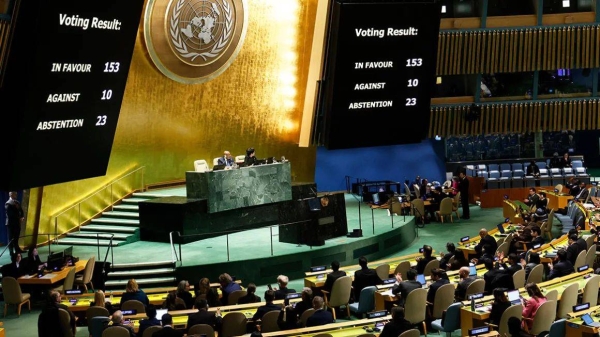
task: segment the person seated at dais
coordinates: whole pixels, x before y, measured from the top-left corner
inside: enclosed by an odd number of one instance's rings
[[[230,152],[228,151],[224,151],[224,155],[218,159],[218,165],[223,165],[226,167],[230,167],[234,166],[235,163],[233,158]]]

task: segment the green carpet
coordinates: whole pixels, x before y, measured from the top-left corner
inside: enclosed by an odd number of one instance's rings
[[[467,235],[475,236],[482,227],[490,229],[503,220],[501,208],[481,209],[476,206],[471,206],[471,219],[456,221],[452,223],[431,223],[418,230],[418,237],[413,243],[396,252],[390,256],[400,256],[417,252],[419,247],[425,244],[429,244],[438,252],[443,250],[447,241],[456,242],[459,238]],[[265,254],[270,254],[270,242],[272,237],[275,255],[311,248],[289,244],[280,244],[275,236],[271,236],[269,229],[254,229],[253,242],[249,246],[247,241],[236,240],[235,235],[230,238],[231,247],[243,245],[242,253],[232,254],[230,259],[246,259]],[[140,241],[120,247],[114,247],[114,263],[131,262],[148,262],[148,257],[152,257],[155,261],[171,260],[171,250],[169,244]],[[192,263],[198,259],[222,259],[226,253],[220,246],[224,244],[224,238],[215,238],[206,241],[187,244],[182,247],[184,264]],[[37,335],[37,318],[39,314],[39,308],[34,308],[31,314],[25,310],[19,319],[11,306],[8,316],[3,320],[8,336],[30,336]],[[350,232],[353,228],[359,228],[358,204],[354,196],[346,196],[347,206],[348,227]],[[373,214],[375,221],[375,234],[391,228],[391,219],[387,214],[387,210],[375,210]],[[372,235],[372,229],[371,210],[364,204],[361,208],[361,218],[362,228],[365,235]],[[84,259],[92,255],[99,255],[102,261],[106,253],[106,248],[101,248],[99,253],[95,247],[79,247],[75,248],[75,254]],[[289,287],[300,291],[303,286],[303,279],[291,280]],[[262,297],[267,288],[266,284],[258,286],[257,293]],[[88,336],[87,327],[80,327],[77,336]],[[43,259],[48,252],[47,247],[41,247],[40,251]],[[402,223],[403,217],[394,217],[394,224]],[[0,264],[8,263],[7,257],[1,257]],[[57,251],[65,247],[58,245],[50,248]],[[162,190],[165,195],[171,195],[176,189],[170,191]],[[343,240],[347,238],[339,238],[333,240]],[[245,284],[252,280],[244,280]],[[271,283],[276,285],[276,279]]]

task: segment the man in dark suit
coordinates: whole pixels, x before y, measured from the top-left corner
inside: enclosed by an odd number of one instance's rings
[[[15,255],[17,253],[21,253],[23,252],[18,244],[19,235],[20,237],[21,226],[24,220],[24,213],[22,207],[17,199],[18,195],[17,192],[11,191],[9,194],[9,200],[5,203],[6,221],[5,225],[7,226],[8,235],[8,239],[12,241],[9,247],[9,251],[11,255]]]
[[[232,167],[234,163],[233,157],[232,156],[229,151],[224,151],[224,155],[218,159],[218,165],[224,165],[227,167]]]
[[[332,261],[331,266],[332,272],[327,275],[327,277],[326,281],[324,285],[324,290],[331,292],[334,282],[339,278],[343,276],[346,276],[346,272],[342,271],[339,271],[340,265],[341,264],[337,261]]]
[[[172,326],[173,322],[172,317],[169,313],[163,315],[162,320],[161,320],[163,328],[157,331],[152,334],[152,337],[183,337],[184,335],[184,331],[182,330],[175,330]]]
[[[354,291],[354,298],[357,302],[360,297],[360,293],[362,289],[369,286],[373,286],[377,285],[382,284],[382,280],[379,277],[374,269],[369,269],[367,265],[367,259],[363,256],[359,258],[359,264],[361,267],[361,269],[355,272],[354,277],[353,285]]]
[[[545,241],[543,237],[542,238],[541,228],[537,226],[533,226],[531,230],[531,234],[532,238],[531,242],[527,244],[527,248],[530,249],[536,245],[541,244],[539,245],[543,245]]]
[[[459,276],[461,280],[459,282],[456,288],[455,293],[455,298],[457,301],[461,301],[465,300],[466,293],[468,286],[476,279],[473,277],[469,276],[470,272],[470,271],[469,267],[461,267],[459,271]]]
[[[418,281],[416,281],[417,272],[412,268],[407,271],[407,279],[409,280],[403,281],[400,272],[395,275],[397,281],[392,288],[392,293],[396,295],[400,293],[400,298],[398,304],[403,306],[410,292],[414,291],[413,290],[422,288],[422,284]]]
[[[288,305],[282,309],[278,318],[278,323],[279,327],[283,330],[293,329],[295,328],[299,328],[302,326],[298,326],[298,321],[303,313],[307,310],[312,308],[313,293],[311,288],[305,287],[302,291],[302,300],[294,305]]]
[[[106,328],[113,326],[116,326],[124,328],[128,330],[130,337],[136,337],[136,335],[132,327],[132,324],[124,324],[123,321],[123,316],[122,311],[118,310],[113,313],[111,321],[112,321],[112,325],[108,325]],[[164,318],[167,314],[166,314],[162,317]],[[165,335],[161,335],[159,336],[163,336]],[[155,336],[155,334],[152,335]]]
[[[255,156],[255,149],[251,147],[246,150],[246,155],[244,160],[244,164],[247,166],[252,166],[258,163],[258,161],[256,157]]]
[[[569,246],[567,247],[566,252],[567,256],[566,259],[573,265],[575,265],[576,260],[578,256],[581,251],[581,246],[577,243],[578,239],[578,238],[577,234],[571,234],[570,232],[568,239]]]
[[[431,279],[432,283],[430,284],[427,296],[427,302],[434,303],[436,293],[439,288],[444,285],[449,283],[449,280],[445,277],[445,272],[443,269],[437,268],[432,270]]]
[[[208,312],[208,302],[204,299],[196,299],[194,306],[198,311],[197,313],[191,314],[188,317],[187,325],[186,326],[188,331],[193,325],[199,324],[205,324],[211,326],[215,331],[219,332],[221,327],[222,322],[222,318],[220,308],[217,308],[216,312]]]
[[[157,316],[157,311],[153,304],[149,304],[146,308],[146,314],[148,318],[149,319],[144,319],[140,321],[138,330],[138,334],[139,336],[143,336],[144,331],[148,328],[152,326],[159,326],[161,325],[161,321],[155,317]]]
[[[242,304],[253,303],[261,302],[261,300],[259,296],[255,295],[256,289],[256,285],[253,283],[249,283],[246,289],[247,293],[245,296],[239,298],[238,300],[238,304]]]
[[[461,194],[461,202],[463,214],[461,218],[464,219],[470,219],[469,200],[469,181],[466,176],[465,172],[461,171],[459,174],[459,190]]]
[[[430,261],[435,260],[435,257],[432,256],[433,252],[433,248],[429,245],[425,245],[421,248],[423,248],[423,256],[419,258],[415,259],[417,260],[416,270],[417,274],[423,274],[426,266]]]
[[[528,197],[524,199],[524,203],[528,205],[528,206],[537,205],[537,204],[539,200],[539,196],[536,192],[536,189],[534,188],[530,188]]]
[[[289,279],[287,276],[283,275],[279,275],[277,279],[277,282],[279,286],[279,289],[275,288],[275,299],[278,300],[285,299],[286,295],[290,293],[296,293],[296,289],[288,289],[287,286]]]
[[[307,319],[306,326],[307,327],[319,326],[334,323],[333,316],[329,311],[324,310],[323,306],[324,302],[322,297],[316,295],[313,299],[313,307],[315,310],[314,314]]]
[[[497,249],[497,243],[493,236],[488,235],[487,229],[483,228],[479,231],[480,240],[478,244],[474,248],[478,255],[482,255],[482,248],[487,245],[489,245],[489,250],[486,252],[493,254],[494,254]]]
[[[486,294],[491,294],[495,287],[495,280],[498,280],[499,275],[504,274],[503,271],[497,268],[496,267],[493,259],[481,259],[485,265],[487,272],[483,276],[485,283],[485,290],[484,290]]]
[[[58,309],[62,309],[68,312],[70,316],[70,328],[73,335],[76,335],[76,320],[74,315],[67,306],[61,303],[61,294],[56,291],[51,291],[49,297],[47,307],[44,308],[38,319],[38,332],[39,336],[63,336],[67,334],[56,334],[56,332],[60,332],[62,328],[59,322],[59,313]]]
[[[273,302],[275,298],[275,294],[273,290],[267,290],[264,296],[266,304],[257,308],[257,310],[252,319],[256,322],[257,320],[262,319],[263,316],[268,312],[273,311],[277,311],[281,310],[281,306],[273,304]]]
[[[548,266],[550,270],[548,277],[549,280],[559,277],[565,276],[570,274],[574,272],[574,268],[572,263],[567,260],[567,252],[563,249],[559,249],[557,253],[557,260],[556,264],[550,263]]]
[[[581,181],[579,185],[579,191],[575,196],[575,200],[576,200],[580,202],[585,202],[589,195],[589,191],[586,187],[586,186],[585,182]]]

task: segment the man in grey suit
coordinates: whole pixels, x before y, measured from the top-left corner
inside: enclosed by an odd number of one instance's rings
[[[9,247],[10,254],[13,256],[19,253],[23,252],[18,244],[19,235],[20,237],[21,225],[24,220],[24,213],[20,204],[16,197],[18,197],[17,192],[11,191],[9,194],[9,200],[5,203],[6,221],[5,225],[7,226],[8,235],[8,239],[12,241]]]

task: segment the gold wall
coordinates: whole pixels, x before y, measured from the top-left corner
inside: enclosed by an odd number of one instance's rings
[[[170,80],[159,72],[151,61],[144,44],[142,26],[139,31],[111,156],[106,177],[102,177],[44,187],[40,219],[40,233],[54,232],[53,216],[85,197],[136,166],[146,166],[145,175],[146,184],[183,179],[187,170],[193,170],[193,160],[206,159],[212,167],[212,159],[221,155],[224,149],[235,155],[243,155],[247,147],[255,147],[258,157],[285,155],[292,163],[292,178],[296,181],[314,181],[316,153],[315,148],[299,148],[297,144],[309,63],[317,0],[249,0],[249,24],[246,39],[238,57],[221,76],[205,84],[185,85]],[[28,213],[27,233],[31,233],[36,212],[33,206]],[[36,193],[32,190],[30,205],[37,203]],[[66,225],[58,231],[68,230]]]

